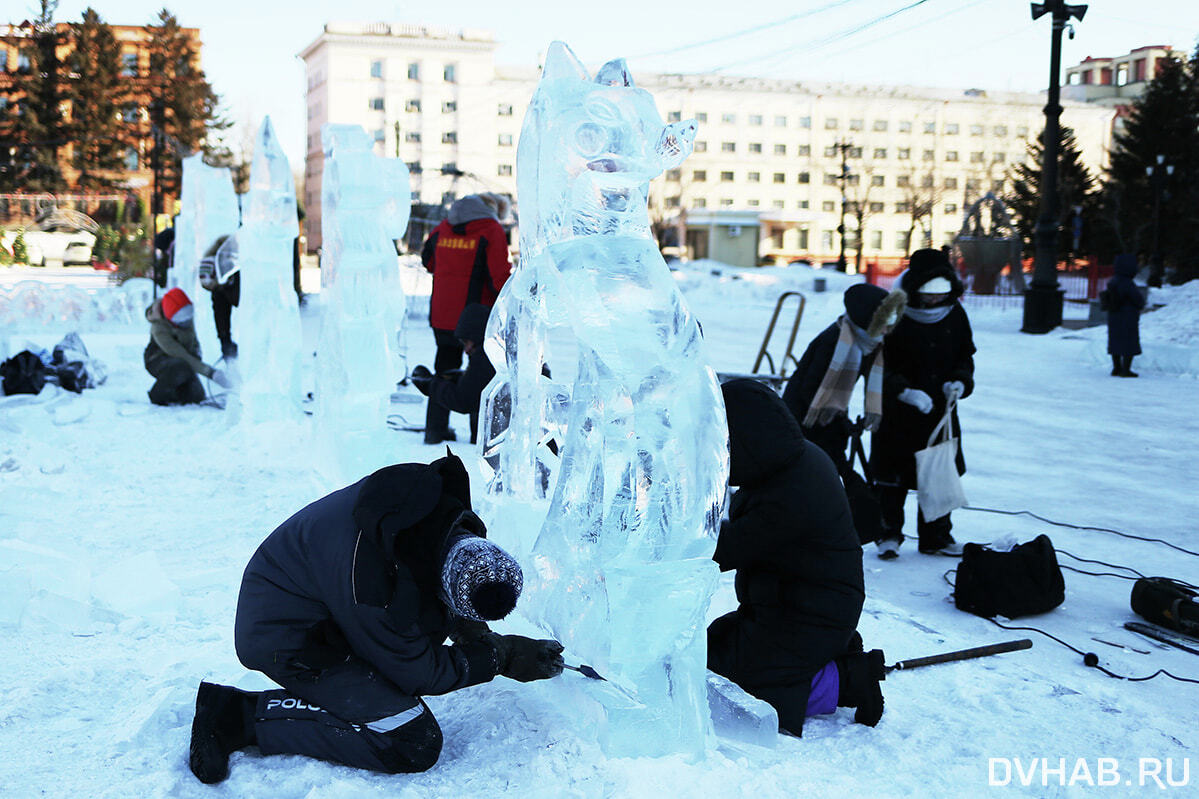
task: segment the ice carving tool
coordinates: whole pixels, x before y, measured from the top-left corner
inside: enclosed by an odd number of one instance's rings
[[[584,676],[595,680],[606,681],[606,678],[602,677],[595,669],[588,665],[583,664],[578,666],[574,666],[567,664],[563,664],[564,668],[578,672]]]
[[[886,672],[912,669],[941,663],[972,659],[1031,648],[1033,644],[1030,639],[1020,639],[1012,641],[1005,642],[901,661],[885,667]]]

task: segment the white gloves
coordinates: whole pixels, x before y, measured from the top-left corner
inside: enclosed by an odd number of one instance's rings
[[[960,399],[964,391],[965,385],[960,381],[950,381],[943,384],[942,388],[945,396],[948,401],[952,402]]]
[[[863,429],[869,432],[876,432],[881,424],[882,416],[881,414],[869,413],[864,414],[862,425],[863,424]]]
[[[212,376],[213,381],[215,382],[223,388],[228,389],[232,387],[232,382],[224,370],[217,369],[213,371]]]
[[[933,400],[924,392],[917,389],[907,388],[900,392],[898,396],[899,400],[912,406],[918,410],[923,414],[927,414],[933,409]]]

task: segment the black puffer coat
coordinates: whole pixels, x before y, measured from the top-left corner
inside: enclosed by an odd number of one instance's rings
[[[946,411],[943,384],[959,380],[964,386],[963,398],[972,394],[975,348],[967,315],[957,299],[963,291],[961,281],[946,261],[943,267],[904,273],[901,285],[908,295],[909,308],[920,308],[916,289],[933,277],[945,277],[953,286],[950,296],[951,308],[943,320],[923,324],[906,314],[884,341],[883,417],[880,427],[872,436],[870,463],[874,479],[881,483],[916,489],[915,452],[927,446],[929,436]],[[924,415],[913,406],[899,400],[899,393],[908,388],[922,390],[933,400],[933,410]],[[959,441],[956,463],[959,474],[964,474],[966,469],[961,440],[961,430],[956,408],[952,415],[953,434]]]
[[[450,455],[430,464],[407,463],[388,467],[307,506],[278,527],[260,546],[245,569],[237,610],[234,639],[238,657],[247,668],[294,679],[358,657],[370,663],[399,688],[412,696],[435,695],[490,680],[496,675],[495,648],[483,642],[443,646],[454,620],[437,593],[447,530],[460,513],[470,506],[468,477],[458,457]]]
[[[1107,290],[1112,300],[1112,306],[1108,313],[1108,354],[1120,356],[1139,356],[1142,352],[1139,340],[1139,317],[1145,305],[1145,298],[1134,280],[1138,268],[1134,257],[1121,255],[1116,258],[1114,275],[1107,284]]]
[[[732,500],[728,520],[722,526],[714,558],[723,571],[736,570],[735,586],[739,605],[734,627],[722,640],[728,651],[708,654],[710,663],[721,665],[721,673],[749,691],[792,685],[800,694],[795,700],[801,712],[812,676],[836,656],[842,655],[859,619],[864,597],[861,549],[844,490],[834,465],[823,451],[804,440],[799,425],[778,396],[760,382],[741,379],[723,385],[730,436],[730,483],[740,487]],[[730,625],[722,619],[712,625]]]

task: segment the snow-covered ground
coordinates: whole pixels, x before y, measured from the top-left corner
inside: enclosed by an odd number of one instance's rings
[[[49,385],[38,397],[0,397],[0,794],[6,797],[491,797],[690,797],[1060,795],[1199,795],[1199,686],[1165,679],[1125,683],[1083,666],[1081,657],[1037,633],[1009,632],[955,609],[950,598],[952,559],[918,555],[909,541],[891,563],[864,552],[868,596],[860,628],[869,647],[883,647],[889,662],[1028,635],[1036,644],[1030,651],[894,674],[884,683],[886,714],[875,730],[852,723],[852,710],[809,721],[803,740],[782,736],[773,750],[721,744],[700,763],[677,758],[606,759],[595,742],[589,709],[572,704],[569,672],[553,682],[525,685],[502,679],[430,701],[446,735],[439,765],[422,775],[381,776],[296,757],[234,756],[230,780],[215,788],[200,785],[185,764],[195,687],[202,677],[258,690],[266,679],[241,667],[233,653],[232,624],[241,569],[262,538],[291,513],[337,486],[322,484],[308,458],[308,429],[230,426],[231,415],[210,407],[160,408],[149,405],[141,355],[147,336],[145,322],[111,317],[82,329],[83,341],[108,368],[108,383],[79,397]],[[1199,363],[1198,283],[1152,292],[1161,308],[1143,317],[1140,380],[1109,378],[1103,327],[1033,336],[1020,334],[1021,309],[968,305],[978,347],[975,394],[961,405],[968,499],[978,508],[1029,510],[1054,520],[1119,530],[1199,550],[1195,363]],[[813,292],[814,271],[801,267],[747,270],[693,262],[676,273],[721,372],[749,372],[775,300],[786,289],[807,295],[795,353],[839,314],[844,276],[826,273],[828,292]],[[1158,669],[1199,679],[1199,656],[1164,649],[1121,628],[1131,618],[1128,580],[1066,572],[1066,603],[1048,615],[1024,620],[1098,656],[1110,670],[1140,677]],[[972,541],[1029,540],[1043,531],[1066,553],[1199,583],[1199,559],[1158,544],[1046,524],[1033,518],[965,510],[954,513],[955,536]],[[12,355],[30,342],[49,349],[73,326],[64,322],[22,323],[11,318],[0,328],[0,355]],[[439,454],[415,433],[381,431],[397,462],[431,459]],[[433,342],[424,319],[412,318],[407,336],[411,364],[431,361]],[[710,611],[713,617],[733,607],[731,578],[726,577]],[[308,344],[316,333],[317,297],[304,310]],[[0,294],[29,275],[0,269]],[[452,447],[479,475],[469,443]],[[1092,571],[1113,570],[1062,556],[1061,562]],[[420,274],[407,273],[409,289],[428,292]],[[418,419],[421,405],[408,401],[395,408]],[[461,439],[467,437],[466,417],[453,417]],[[780,319],[780,338],[789,328],[793,309]],[[1158,765],[1164,790],[1148,775]]]

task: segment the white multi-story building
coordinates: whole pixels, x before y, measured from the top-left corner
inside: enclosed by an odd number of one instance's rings
[[[651,209],[657,221],[728,214],[739,222],[757,215],[760,257],[830,260],[838,255],[843,214],[852,252],[860,217],[863,257],[874,261],[900,258],[914,246],[947,244],[958,231],[964,207],[989,191],[1002,193],[1009,168],[1026,158],[1027,147],[1044,126],[1042,94],[802,82],[704,75],[634,74],[639,86],[652,92],[665,121],[694,118],[700,123],[694,155],[652,184]],[[413,171],[413,198],[429,204],[483,189],[515,194],[516,147],[524,111],[538,80],[538,69],[497,66],[494,61],[496,42],[488,32],[440,30],[417,25],[329,23],[318,38],[300,53],[308,70],[308,141],[306,165],[307,232],[311,247],[319,246],[321,146],[320,129],[325,122],[356,123],[374,135],[380,153],[404,159]],[[1112,109],[1066,101],[1062,123],[1073,128],[1087,164],[1096,171],[1105,164],[1113,117]],[[689,236],[692,257],[704,257],[702,238]]]

